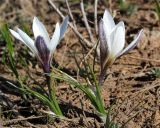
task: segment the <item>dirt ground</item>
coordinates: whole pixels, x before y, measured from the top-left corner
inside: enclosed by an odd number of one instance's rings
[[[107,77],[102,88],[102,95],[105,101],[106,109],[112,105],[112,118],[115,117],[114,122],[118,123],[120,127],[125,124],[124,128],[160,128],[160,80],[157,74],[160,73],[156,70],[160,65],[160,20],[155,10],[155,4],[154,0],[126,0],[133,8],[131,12],[120,9],[118,1],[109,0],[109,5],[107,0],[99,0],[98,5],[98,22],[102,16],[105,9],[106,8],[115,13],[115,22],[124,21],[126,29],[126,45],[132,41],[135,34],[142,28],[145,30],[137,47],[128,54],[121,57],[111,66],[107,72]],[[57,96],[60,101],[60,105],[64,115],[71,120],[50,119],[48,115],[44,114],[42,110],[47,110],[47,108],[34,97],[29,97],[28,101],[24,101],[16,90],[9,86],[6,81],[17,82],[12,72],[2,62],[3,55],[6,45],[3,39],[0,38],[0,90],[1,126],[0,127],[18,128],[22,127],[31,128],[83,128],[99,128],[104,126],[96,114],[94,108],[81,91],[71,88],[66,82],[58,82],[57,91]],[[47,0],[0,0],[0,19],[6,21],[11,28],[24,26],[28,28],[31,36],[32,34],[31,26],[33,17],[36,16],[45,24],[50,35],[53,33],[56,22],[62,22],[61,18]],[[75,61],[75,57],[79,65],[83,57],[87,55],[91,48],[86,46],[82,46],[79,39],[69,26],[65,36],[65,37],[58,46],[54,56],[54,61],[53,65],[62,67],[65,71],[76,78],[77,74],[77,66]],[[34,57],[31,56],[31,53],[26,52],[26,47],[20,42],[14,39],[15,56],[17,63],[17,69],[25,81],[25,85],[32,86],[39,84],[45,85],[41,68]],[[89,37],[82,19],[82,14],[80,10],[80,4],[79,0],[68,0],[69,4],[77,25],[79,31],[87,40]],[[94,0],[84,1],[86,14],[93,33],[95,41],[97,41],[97,35],[95,34],[94,23]],[[54,2],[64,15],[68,15],[68,12],[65,0],[55,0]],[[95,71],[97,72],[97,77],[99,74],[99,59],[96,57]],[[94,52],[91,52],[87,60],[91,65],[94,57]],[[19,63],[20,60],[24,60],[28,63],[27,68],[21,63]],[[83,81],[84,77],[83,74],[79,74],[78,79]]]

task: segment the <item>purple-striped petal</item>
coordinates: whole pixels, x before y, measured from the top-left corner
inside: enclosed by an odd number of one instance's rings
[[[137,44],[138,43],[141,36],[143,32],[143,28],[142,30],[140,30],[138,34],[136,36],[134,40],[122,51],[117,57],[121,57],[120,56],[125,54],[129,52],[130,50],[134,49]]]

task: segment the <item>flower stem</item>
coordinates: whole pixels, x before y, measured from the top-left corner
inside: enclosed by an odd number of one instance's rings
[[[49,98],[51,102],[54,107],[54,108],[55,109],[51,111],[53,111],[56,115],[63,116],[62,112],[60,108],[57,100],[56,97],[55,92],[56,94],[55,86],[51,86],[54,85],[52,82],[50,75],[47,74],[45,75],[48,88]],[[52,106],[49,107],[52,109],[53,109],[53,108]]]
[[[101,95],[101,89],[97,80],[96,81],[96,77],[93,71],[90,66],[89,66],[93,79],[95,83],[96,89],[96,97],[97,101],[98,111],[102,114],[106,114],[105,107],[104,108],[104,103],[103,99]]]
[[[51,92],[52,92],[51,83],[51,79],[49,75],[47,74],[45,74],[47,86],[48,86],[48,90],[49,98],[52,99]]]
[[[103,86],[103,84],[105,73],[104,71],[101,71],[99,78],[99,85],[102,86]]]

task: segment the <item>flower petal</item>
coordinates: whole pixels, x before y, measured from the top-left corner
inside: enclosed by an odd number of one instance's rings
[[[35,45],[36,46],[38,53],[38,58],[42,64],[43,69],[45,73],[49,73],[50,71],[50,50],[48,49],[46,44],[43,38],[44,37],[39,36],[36,38]]]
[[[100,45],[100,59],[101,67],[103,70],[107,57],[108,59],[109,49],[108,51],[108,46],[105,33],[104,30],[103,24],[103,20],[101,19],[99,23],[99,31]]]
[[[25,43],[23,39],[22,39],[18,33],[11,29],[9,29],[9,30],[14,37],[19,40],[23,42],[24,43]]]
[[[111,55],[114,57],[118,56],[116,55],[118,54],[123,50],[125,43],[125,29],[124,22],[122,21],[120,22],[116,25],[116,26],[115,30],[112,32],[113,36],[113,40],[111,50]]]
[[[67,28],[68,24],[69,17],[67,16],[66,16],[62,23],[60,27],[60,41],[64,36],[64,34]]]
[[[49,45],[50,39],[47,31],[44,25],[39,21],[37,17],[34,17],[33,22],[33,23],[32,27],[35,39],[35,41],[38,36],[39,36],[43,37],[45,42],[47,45],[48,47]]]
[[[57,23],[55,29],[55,31],[53,35],[51,40],[49,50],[50,48],[51,54],[53,54],[54,50],[55,50],[57,45],[58,45],[60,37],[60,28],[59,23]]]
[[[134,48],[135,48],[135,47],[139,41],[140,38],[143,32],[143,29],[141,29],[139,33],[138,33],[133,41],[120,53],[117,57],[119,57],[124,54],[125,54]]]
[[[34,42],[26,33],[21,30],[22,29],[17,28],[17,31],[19,35],[22,39],[24,42],[22,42],[26,44],[24,45],[27,45],[33,53],[37,55],[37,50],[34,44]]]
[[[50,50],[48,49],[46,44],[43,38],[44,37],[38,36],[35,42],[35,46],[37,49],[39,57],[40,56],[43,63],[48,63],[49,59]]]
[[[111,30],[115,27],[115,23],[112,16],[111,15],[108,10],[105,10],[103,17],[104,25],[104,29],[107,36],[110,34]]]

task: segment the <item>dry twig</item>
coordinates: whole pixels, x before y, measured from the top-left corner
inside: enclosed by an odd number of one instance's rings
[[[31,117],[25,117],[27,118],[22,117],[17,119],[7,120],[9,121],[5,121],[1,122],[4,124],[2,125],[8,125],[15,124],[20,122],[29,120],[33,119],[44,118],[46,116],[35,116],[37,117],[33,116],[29,116]]]
[[[76,23],[73,16],[69,5],[68,0],[65,0],[69,13],[69,15],[72,21],[75,28],[77,29]]]
[[[69,25],[78,37],[84,42],[83,45],[87,45],[88,47],[92,47],[95,45],[89,41],[82,36],[73,25],[71,22],[68,23]],[[57,13],[64,19],[64,16],[61,12],[52,1],[53,0],[48,0],[48,1]]]
[[[84,8],[83,0],[81,0],[80,4],[81,10],[83,17],[84,23],[86,27],[87,31],[89,35],[89,37],[92,43],[95,44],[95,43],[91,30],[89,25],[88,22]]]
[[[151,59],[138,57],[130,56],[128,57],[130,58],[139,60],[152,62],[159,63],[160,63],[160,60]]]
[[[97,20],[97,8],[98,0],[95,0],[94,13],[94,23],[95,27],[96,35],[98,34],[98,26],[97,23],[98,25]]]

